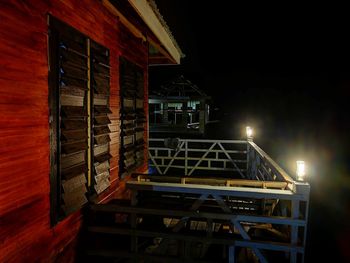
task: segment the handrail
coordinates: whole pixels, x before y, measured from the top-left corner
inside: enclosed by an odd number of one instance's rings
[[[212,143],[216,142],[221,143],[232,143],[243,144],[247,142],[248,141],[242,140],[225,140],[207,139],[180,139],[180,142],[186,141],[189,142]],[[164,140],[164,138],[149,138],[149,142],[163,142]]]
[[[287,182],[269,181],[263,181],[240,179],[234,179],[206,177],[190,177],[168,176],[163,176],[165,175],[160,176],[149,174],[137,173],[133,173],[132,176],[133,178],[137,178],[137,181],[156,182],[173,183],[190,184],[209,185],[216,186],[214,185],[229,186],[235,186],[248,187],[263,188],[265,189],[270,188],[281,189],[285,189],[287,185]]]
[[[154,166],[160,174],[165,174],[171,170],[168,169],[184,169],[184,176],[190,176],[196,170],[204,170],[234,172],[238,172],[242,178],[265,181],[270,181],[279,180],[287,183],[287,188],[291,189],[294,179],[274,161],[271,157],[252,141],[248,140],[225,140],[203,139],[179,139],[180,147],[174,150],[159,144],[165,140],[161,138],[149,138],[149,157],[151,161],[151,166]],[[210,164],[222,162],[223,166],[214,167]],[[245,154],[246,158],[242,155],[235,159],[235,154]],[[234,168],[227,168],[225,164],[230,164]],[[242,167],[242,163],[247,163],[247,167]],[[238,145],[243,144],[237,148],[234,148],[233,145]],[[196,161],[196,164],[191,164],[190,161]],[[198,153],[202,152],[201,157]],[[211,158],[209,153],[213,154]],[[202,147],[195,147],[199,145]],[[242,149],[246,145],[248,146]],[[193,147],[188,146],[193,145]]]
[[[258,146],[253,142],[252,141],[248,141],[248,143],[260,156],[263,160],[269,164],[269,168],[270,168],[276,171],[286,182],[290,183],[293,183],[294,181],[283,169],[267,154]]]
[[[190,176],[196,171],[202,170],[211,171],[215,171],[232,174],[232,172],[237,173],[243,178],[245,177],[246,165],[243,164],[247,162],[246,140],[221,140],[199,139],[177,139],[177,144],[170,148],[162,144],[166,139],[152,138],[149,141],[148,153],[149,151],[150,166],[155,167],[159,174],[167,174],[172,169],[183,169],[182,175]]]

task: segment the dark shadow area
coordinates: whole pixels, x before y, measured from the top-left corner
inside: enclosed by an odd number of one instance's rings
[[[219,109],[217,115],[220,122],[207,126],[206,137],[214,139],[237,139],[244,138],[244,128],[249,125],[255,128],[254,141],[290,174],[294,176],[296,159],[304,159],[308,165],[308,180],[311,185],[310,216],[307,243],[306,262],[350,262],[350,228],[348,224],[350,217],[350,175],[349,142],[348,99],[350,95],[349,41],[344,34],[347,30],[347,19],[340,6],[314,4],[269,6],[265,2],[258,5],[247,5],[240,3],[229,4],[225,1],[220,1],[213,4],[188,1],[171,1],[157,0],[158,5],[187,57],[183,61],[181,66],[160,68],[154,67],[150,69],[150,90],[170,78],[182,73],[213,98],[213,107]]]

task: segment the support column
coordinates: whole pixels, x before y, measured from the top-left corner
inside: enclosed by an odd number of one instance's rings
[[[299,211],[300,201],[298,200],[293,200],[292,203],[291,211],[291,215],[292,219],[299,219]],[[291,225],[291,245],[293,246],[297,246],[298,244],[298,230],[299,230],[297,225],[293,225],[292,227]],[[290,263],[297,263],[297,257],[298,255],[296,251],[291,251],[290,259]]]
[[[188,120],[187,119],[187,102],[188,101],[182,103],[182,124],[185,129],[187,129]]]
[[[204,104],[205,108],[205,124],[208,123],[208,122],[210,118],[209,116],[210,112],[208,111],[210,111],[209,104],[208,106],[205,102]]]
[[[188,174],[188,142],[186,139],[185,144],[185,176],[189,175]]]
[[[232,245],[228,247],[228,262],[230,263],[234,263],[235,261],[235,246]]]
[[[163,124],[167,124],[169,123],[168,118],[168,103],[166,102],[164,103],[163,104],[163,115],[162,122]]]
[[[199,121],[199,132],[203,134],[204,134],[205,128],[205,114],[206,116],[205,107],[205,100],[201,100],[200,102],[200,106]]]
[[[250,173],[250,146],[248,141],[247,140],[247,145],[246,149],[247,153],[246,156],[247,154],[246,162],[247,160],[246,169],[246,178],[249,179],[251,174]]]
[[[306,241],[306,236],[308,217],[309,202],[310,192],[310,187],[309,183],[305,182],[301,182],[295,181],[293,184],[293,192],[297,194],[302,196],[300,200],[296,200],[292,201],[291,214],[292,219],[304,219],[305,223],[304,227],[304,232],[302,233],[303,237],[299,237],[298,233],[300,228],[296,226],[291,226],[291,241],[292,245],[298,245],[298,241],[302,240],[302,244],[305,249]],[[298,262],[298,255],[296,252],[292,252],[290,262]],[[304,251],[299,259],[301,259],[301,262],[304,262],[305,252]],[[299,205],[301,201],[306,202],[305,207]],[[299,217],[303,216],[303,218]]]

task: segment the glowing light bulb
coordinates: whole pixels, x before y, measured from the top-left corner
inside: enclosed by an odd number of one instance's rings
[[[248,139],[252,139],[253,137],[253,129],[251,127],[247,126],[246,129],[246,134]]]
[[[303,161],[296,161],[297,168],[296,170],[297,180],[299,181],[303,181],[305,180],[306,170],[305,162]]]

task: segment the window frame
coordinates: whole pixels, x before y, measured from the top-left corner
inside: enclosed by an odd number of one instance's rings
[[[95,176],[94,163],[94,117],[95,113],[94,106],[96,106],[93,99],[95,93],[91,84],[91,80],[94,73],[92,69],[93,65],[93,57],[91,54],[92,49],[91,45],[99,46],[106,50],[106,55],[108,63],[108,86],[103,88],[107,88],[108,92],[106,108],[108,109],[106,115],[109,120],[110,108],[110,77],[111,73],[110,66],[110,62],[111,58],[109,49],[99,44],[69,25],[48,14],[48,88],[49,118],[50,168],[50,218],[51,226],[53,227],[65,218],[79,210],[87,205],[90,199],[94,199],[95,196],[100,194],[111,186],[110,185],[98,194],[94,187],[97,183],[93,176]],[[87,84],[83,101],[83,115],[86,111],[86,138],[87,148],[85,152],[84,162],[87,168],[83,174],[85,175],[86,183],[82,183],[85,187],[87,191],[83,193],[87,200],[84,204],[72,205],[72,211],[63,213],[62,210],[63,201],[61,155],[62,153],[60,147],[61,143],[61,107],[60,98],[61,92],[60,73],[61,69],[60,58],[60,35],[67,31],[77,32],[87,44],[82,46],[86,48],[86,76]],[[109,141],[103,144],[108,144],[108,149],[106,152],[109,156],[108,160],[110,164],[110,131],[106,134],[109,136]],[[108,166],[108,180],[110,180],[110,166]],[[73,195],[80,192],[70,193]],[[77,154],[83,150],[78,150]],[[77,187],[73,189],[79,190]]]

